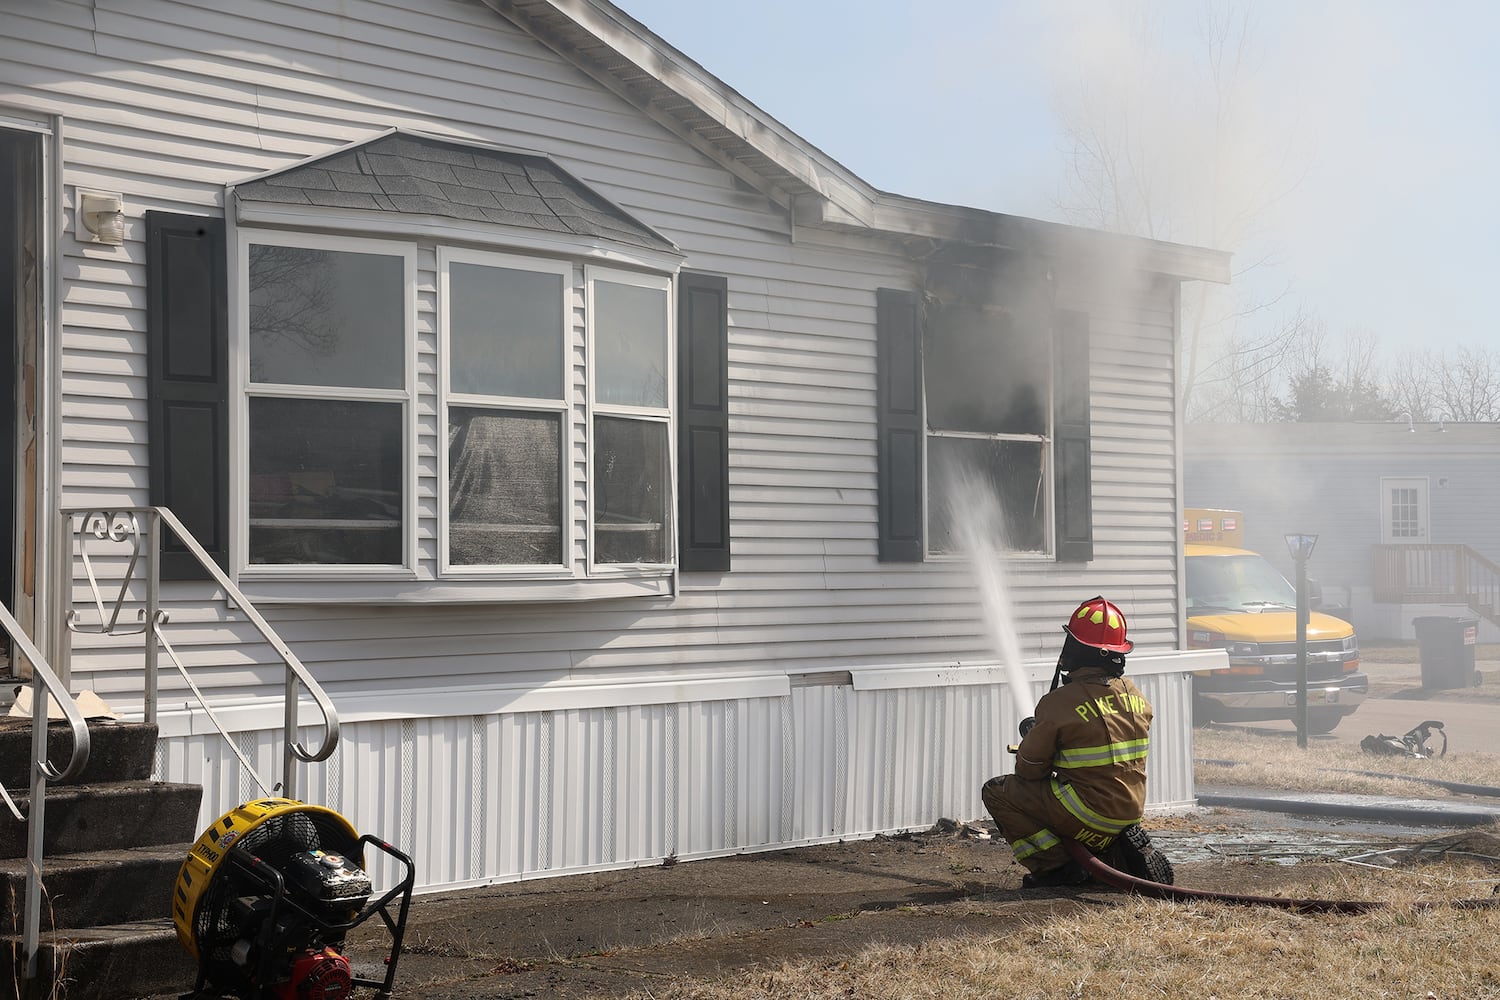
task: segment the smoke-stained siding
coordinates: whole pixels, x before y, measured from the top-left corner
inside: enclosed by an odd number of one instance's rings
[[[900,705],[835,686],[794,689],[795,721],[780,699],[722,699],[632,708],[630,690],[644,678],[684,681],[994,660],[971,579],[961,561],[892,566],[876,561],[875,289],[916,286],[918,269],[891,244],[867,235],[795,228],[784,211],[476,1],[405,5],[364,0],[322,10],[302,3],[147,0],[121,8],[0,0],[7,31],[0,41],[0,106],[64,115],[63,176],[70,230],[62,239],[61,494],[67,506],[148,502],[144,212],[223,214],[224,187],[397,126],[544,153],[683,250],[685,267],[727,276],[732,572],[682,576],[677,596],[568,603],[259,605],[339,705],[422,695],[587,683],[614,690],[617,704],[560,714],[364,721],[350,728],[331,777],[310,768],[306,794],[350,803],[362,787],[453,788],[451,807],[534,824],[524,847],[500,837],[482,858],[432,855],[426,881],[441,883],[626,860],[675,849],[709,851],[929,821],[939,802],[977,803],[977,782],[990,768],[957,745],[928,745],[923,724],[982,731],[1004,711],[998,690],[912,694]],[[1007,572],[1025,656],[1055,653],[1062,617],[1081,600],[1101,591],[1126,608],[1138,650],[1172,650],[1177,627],[1173,289],[1170,283],[1104,281],[1061,260],[1058,305],[1090,312],[1095,560],[1086,565],[1018,558]],[[255,632],[196,584],[164,585],[172,641],[211,698],[256,714],[281,697],[281,664]],[[592,806],[525,783],[573,778],[556,727],[589,733],[590,761],[617,760],[605,784],[625,785],[673,763],[667,745],[686,740],[710,753],[671,780],[698,788],[711,833],[635,814],[619,795],[588,843],[573,821]],[[415,416],[417,548],[423,567],[437,560],[440,451],[437,260],[432,242],[417,239]],[[140,646],[80,635],[71,662],[75,687],[93,689],[123,712],[140,710]],[[917,771],[886,774],[860,754],[784,801],[769,777],[795,753],[841,760],[839,742],[918,760]],[[81,243],[70,235],[76,187],[123,193],[127,240],[119,249]],[[181,681],[164,670],[161,710],[186,739],[210,741]],[[426,801],[366,818],[370,828],[420,837],[437,809]],[[572,383],[584,380],[583,302],[572,293]],[[574,479],[574,553],[581,559],[587,509]],[[416,744],[453,750],[418,774],[409,756]],[[764,765],[730,773],[715,755],[755,751]],[[583,468],[583,406],[574,407],[573,465]],[[211,813],[242,781],[216,772]],[[476,752],[504,777],[495,787],[479,781]],[[261,745],[258,766],[274,775],[280,756]],[[196,773],[175,747],[170,772]]]

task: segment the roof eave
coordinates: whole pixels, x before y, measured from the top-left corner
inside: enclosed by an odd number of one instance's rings
[[[879,191],[749,101],[696,62],[606,0],[482,0],[487,5],[562,54],[589,75],[792,212],[797,225],[837,228],[893,238],[922,238],[979,246],[1030,248],[1057,255],[1119,259],[1126,255],[1143,269],[1180,279],[1229,283],[1231,255],[1221,251],[1103,233],[1092,230],[886,194]]]
[[[797,200],[795,217],[799,225],[854,229],[901,238],[914,238],[979,247],[991,247],[1037,253],[1054,258],[1128,260],[1135,268],[1181,280],[1199,280],[1223,284],[1231,283],[1231,254],[1225,251],[1113,233],[882,193],[874,202],[868,219],[859,219],[811,196]]]
[[[800,137],[701,66],[615,6],[603,0],[482,0],[485,4],[565,56],[604,85],[784,206],[799,194],[814,193],[855,218],[868,218],[877,192],[847,168]]]

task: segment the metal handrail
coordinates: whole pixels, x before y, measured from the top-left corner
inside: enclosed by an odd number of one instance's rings
[[[192,692],[198,703],[215,727],[224,738],[230,749],[261,790],[264,795],[269,796],[273,795],[273,788],[264,780],[245,754],[230,736],[227,728],[218,717],[176,653],[174,649],[159,628],[154,630],[158,641],[168,654],[179,674]],[[158,624],[165,624],[169,619],[167,611],[157,611]]]
[[[170,530],[224,592],[225,598],[259,630],[262,636],[282,659],[286,676],[285,719],[285,745],[281,794],[291,799],[296,797],[295,760],[311,763],[327,759],[338,746],[340,727],[337,712],[323,689],[278,634],[175,515],[166,507],[75,508],[62,511],[66,551],[72,559],[73,518],[81,518],[82,533],[119,542],[129,538],[138,549],[140,534],[139,517],[147,518],[150,544],[146,552],[147,589],[141,614],[143,629],[121,630],[119,619],[125,591],[133,580],[139,552],[132,552],[120,593],[108,615],[85,550],[83,557],[100,620],[99,627],[83,626],[71,612],[62,618],[67,631],[112,634],[131,634],[143,630],[148,633],[143,714],[146,722],[155,723],[157,707],[157,646],[165,647],[180,671],[184,670],[159,629],[168,618],[158,607],[161,524]],[[310,749],[296,738],[301,688],[305,688],[322,714],[324,737],[315,749]],[[229,734],[214,720],[227,741]],[[252,767],[249,774],[263,784]],[[71,571],[59,575],[70,580]],[[200,692],[199,701],[207,709]]]
[[[88,633],[112,636],[146,634],[143,711],[145,722],[155,724],[158,695],[158,646],[165,649],[206,712],[262,790],[269,792],[263,780],[227,733],[161,631],[169,616],[159,606],[161,526],[165,524],[281,657],[286,668],[285,750],[282,795],[295,799],[295,759],[311,763],[329,758],[339,742],[339,719],[330,699],[291,650],[169,508],[156,507],[76,508],[60,510],[62,525],[56,552],[54,658],[60,668],[55,672],[1,601],[0,622],[33,669],[33,750],[23,942],[26,979],[37,975],[46,781],[65,782],[81,773],[90,754],[87,724],[68,690],[71,633]],[[87,536],[132,545],[119,591],[107,609],[88,549]],[[72,731],[73,747],[67,766],[56,768],[47,757],[48,695],[59,705]],[[126,627],[120,619],[141,558],[141,516],[147,519],[146,586],[139,627]],[[312,751],[296,739],[301,683],[323,714],[324,740]],[[72,586],[75,536],[80,538],[79,547],[85,574],[99,618],[97,625],[84,624],[73,609]],[[22,818],[11,797],[0,787],[0,792],[18,819]]]
[[[33,689],[32,710],[34,730],[43,733],[40,740],[34,739],[34,765],[48,780],[62,783],[78,776],[86,765],[90,751],[90,740],[86,722],[63,682],[53,670],[7,607],[0,601],[0,624],[11,638],[13,654],[17,651],[31,664]],[[62,710],[72,736],[72,748],[67,764],[60,768],[53,765],[47,754],[48,695]]]
[[[49,780],[61,783],[79,776],[86,766],[90,753],[90,738],[85,719],[69,693],[65,682],[51,667],[8,608],[0,601],[0,623],[11,638],[13,656],[17,651],[29,662],[32,672],[32,725],[31,780],[28,815],[24,817],[9,794],[4,792],[5,802],[17,819],[27,823],[27,863],[22,934],[26,979],[34,978],[36,973],[41,917],[40,879],[44,848],[46,785]],[[60,768],[53,765],[48,755],[49,701],[57,704],[71,733],[72,741],[68,763]]]

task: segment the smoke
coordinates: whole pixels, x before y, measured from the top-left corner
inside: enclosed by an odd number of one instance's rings
[[[1048,82],[1059,127],[1060,175],[1051,214],[1065,221],[1234,252],[1234,287],[1208,294],[1206,329],[1217,357],[1233,343],[1266,342],[1298,313],[1324,318],[1335,333],[1373,332],[1387,360],[1411,345],[1491,343],[1488,277],[1500,264],[1500,249],[1485,236],[1500,210],[1489,174],[1500,148],[1492,106],[1496,85],[1488,41],[1500,25],[1500,10],[1481,4],[1412,5],[1389,0],[1301,0],[1297,3],[1238,0],[1127,0],[1112,4],[1055,0],[1040,27],[1035,70]],[[1433,264],[1433,247],[1460,265]]]
[[[1004,574],[1005,545],[1003,513],[986,480],[970,470],[959,467],[947,475],[948,516],[959,546],[970,562],[980,599],[984,620],[994,652],[1005,671],[1008,685],[1021,717],[1033,715],[1035,707],[1030,682],[1022,668],[1021,649],[1015,627],[1014,614]]]

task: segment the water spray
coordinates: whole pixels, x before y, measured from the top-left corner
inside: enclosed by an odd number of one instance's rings
[[[1035,702],[1029,680],[1022,669],[1020,645],[1015,629],[1013,610],[1003,574],[1004,544],[1003,518],[998,502],[985,481],[975,475],[959,472],[948,477],[948,499],[951,524],[959,544],[971,563],[992,645],[1005,672],[1007,683],[1022,719],[1034,714]]]

